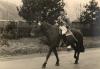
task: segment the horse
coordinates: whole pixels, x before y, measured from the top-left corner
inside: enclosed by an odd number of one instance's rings
[[[50,23],[44,22],[42,22],[38,24],[40,28],[43,33],[47,38],[49,50],[47,55],[46,58],[45,62],[43,63],[42,68],[45,68],[49,58],[52,52],[54,53],[57,60],[55,65],[57,66],[61,65],[59,63],[59,59],[57,51],[57,47],[59,47],[60,40],[62,39],[62,38],[59,33],[59,28],[57,26],[49,24]],[[72,32],[75,37],[78,41],[77,43],[73,42],[69,43],[69,45],[72,45],[70,46],[74,49],[75,53],[74,51],[75,64],[78,64],[80,52],[84,52],[83,39],[83,35],[79,32],[75,30],[72,30]]]

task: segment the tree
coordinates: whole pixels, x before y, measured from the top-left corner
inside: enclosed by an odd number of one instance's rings
[[[27,21],[37,22],[38,21],[46,21],[52,24],[53,24],[56,19],[57,21],[57,19],[60,15],[60,11],[63,9],[64,5],[64,4],[63,0],[22,0],[23,5],[22,5],[19,9],[17,8],[19,12],[19,15],[25,19]]]
[[[87,33],[91,35],[92,33],[93,35],[93,29],[96,22],[97,16],[96,16],[99,11],[98,2],[94,1],[96,0],[92,0],[88,3],[90,4],[86,4],[84,7],[85,9],[80,15],[80,19],[79,17],[80,22],[83,26],[82,31],[84,35],[85,32],[85,35],[87,30],[89,31]]]

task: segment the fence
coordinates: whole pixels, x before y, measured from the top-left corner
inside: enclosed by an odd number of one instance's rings
[[[33,25],[30,25],[28,22],[24,21],[11,21],[7,20],[3,20],[1,21],[0,22],[0,34],[4,34],[2,35],[6,38],[12,38],[10,39],[15,38],[28,37],[30,37],[30,34],[33,27]]]

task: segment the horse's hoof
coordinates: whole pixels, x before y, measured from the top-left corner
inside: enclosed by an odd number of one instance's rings
[[[46,68],[46,64],[45,62],[42,66],[42,69],[45,69]]]
[[[54,64],[57,66],[60,66],[60,64],[58,63]]]
[[[74,56],[75,59],[78,57]]]
[[[78,64],[78,62],[73,63],[76,64]]]
[[[46,67],[47,66],[42,66],[42,69],[45,69]]]

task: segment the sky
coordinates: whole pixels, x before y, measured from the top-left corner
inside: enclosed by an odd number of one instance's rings
[[[83,7],[87,2],[88,4],[90,0],[64,0],[65,4],[66,4],[65,7],[65,11],[67,11],[68,17],[71,19],[69,20],[73,20],[72,21],[77,19],[80,14],[80,13],[83,9]],[[100,6],[100,0],[95,0],[98,2],[98,6]]]
[[[22,4],[21,1],[22,0],[0,0],[0,1],[4,1],[12,3],[18,5]]]
[[[65,11],[67,12],[68,16],[70,19],[70,20],[74,21],[72,20],[76,20],[79,15],[79,12],[83,9],[81,9],[83,5],[84,5],[90,1],[91,0],[64,0],[65,4]],[[22,0],[2,0],[0,1],[4,1],[12,3],[17,5],[18,6],[22,4],[21,1]],[[95,0],[97,1],[99,6],[100,6],[100,0]]]

